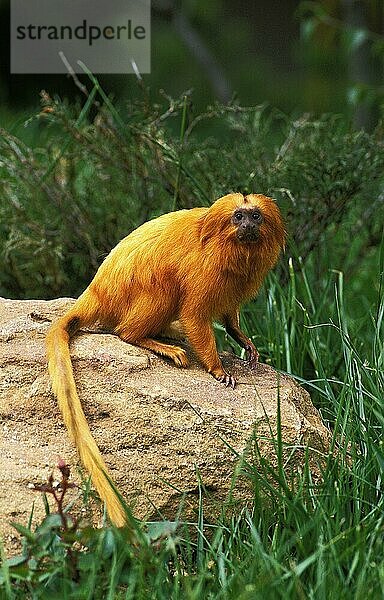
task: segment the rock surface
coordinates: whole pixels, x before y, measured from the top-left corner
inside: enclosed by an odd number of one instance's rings
[[[214,518],[216,506],[229,497],[234,475],[242,454],[255,463],[255,439],[262,455],[276,463],[276,455],[271,437],[277,434],[277,406],[279,397],[285,469],[294,474],[303,467],[306,446],[310,446],[309,463],[314,479],[319,476],[318,459],[328,452],[330,436],[308,394],[290,378],[279,374],[267,365],[260,364],[256,372],[250,372],[241,360],[226,354],[223,359],[238,379],[236,390],[225,388],[192,362],[191,368],[181,370],[150,353],[127,344],[111,334],[86,332],[78,335],[71,343],[71,352],[78,389],[90,427],[117,484],[138,518],[154,520],[164,517],[175,520],[182,505],[188,518],[193,518],[197,505],[200,478],[207,491],[205,501],[205,519]],[[62,299],[50,301],[17,301],[0,299],[0,532],[9,554],[17,548],[19,541],[10,521],[27,524],[34,503],[33,519],[36,524],[44,514],[43,502],[38,493],[31,490],[31,484],[45,482],[55,466],[59,455],[72,465],[73,479],[80,481],[75,467],[78,463],[76,452],[69,440],[49,384],[45,359],[44,337],[50,322],[67,310],[74,300]],[[235,500],[243,502],[252,495],[245,477],[240,476],[232,493]]]

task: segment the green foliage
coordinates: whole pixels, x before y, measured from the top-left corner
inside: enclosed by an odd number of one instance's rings
[[[328,87],[325,101],[335,102],[335,96],[344,97],[344,105],[355,111],[355,118],[369,128],[377,121],[378,114],[382,114],[384,95],[381,74],[383,68],[384,50],[384,39],[382,27],[383,9],[382,3],[375,0],[366,0],[362,3],[354,2],[346,2],[342,10],[339,2],[318,2],[305,0],[300,3],[297,11],[301,21],[302,44],[301,53],[301,60],[309,66],[315,67],[318,72],[310,85],[316,87],[320,72],[326,78],[333,72],[332,80],[328,80]],[[339,110],[345,110],[341,105]],[[311,99],[315,100],[315,93]]]
[[[169,106],[149,105],[147,101],[127,107],[124,115],[118,112],[92,75],[93,86],[83,107],[68,105],[43,93],[43,108],[37,119],[42,134],[33,147],[4,129],[0,133],[0,186],[2,201],[0,208],[0,296],[50,298],[59,294],[78,295],[91,279],[101,260],[118,241],[143,221],[169,210],[206,204],[228,191],[262,191],[275,196],[285,212],[290,239],[290,252],[306,261],[316,253],[335,252],[332,268],[340,268],[346,259],[350,238],[358,239],[354,270],[358,271],[367,247],[377,246],[383,214],[381,190],[384,168],[384,148],[380,126],[373,135],[354,131],[338,118],[329,115],[314,121],[306,117],[293,121],[276,112],[261,107],[213,106],[206,113],[194,115],[189,94],[176,101],[167,98]],[[333,243],[341,222],[348,246]],[[33,118],[26,128],[37,126]],[[318,273],[319,283],[325,273]],[[206,130],[213,135],[204,138]]]

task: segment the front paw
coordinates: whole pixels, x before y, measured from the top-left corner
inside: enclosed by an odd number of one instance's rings
[[[259,354],[255,346],[253,344],[248,346],[245,349],[246,356],[246,360],[248,361],[250,368],[255,369],[257,368],[259,358]]]
[[[217,379],[218,381],[225,384],[226,388],[227,387],[231,386],[233,390],[234,389],[236,385],[236,381],[234,377],[230,374],[226,373],[218,378]]]
[[[226,387],[232,387],[232,389],[234,389],[236,385],[236,381],[234,377],[233,376],[222,369],[221,370],[211,371],[210,372],[210,373],[215,379],[221,383],[224,383]]]

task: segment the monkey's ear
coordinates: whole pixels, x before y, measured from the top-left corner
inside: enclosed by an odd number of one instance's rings
[[[218,213],[218,211],[208,210],[206,214],[201,217],[199,225],[200,229],[199,233],[200,241],[203,246],[213,237],[222,236],[225,229],[230,223],[230,219],[228,219],[228,215]]]
[[[214,220],[210,216],[208,211],[204,216],[200,218],[199,223],[199,231],[200,243],[204,246],[207,241],[214,235]]]
[[[211,237],[229,240],[233,237],[235,229],[232,223],[232,215],[235,208],[244,201],[243,195],[238,193],[232,193],[224,196],[215,201],[200,218],[199,227],[200,240],[203,246]]]

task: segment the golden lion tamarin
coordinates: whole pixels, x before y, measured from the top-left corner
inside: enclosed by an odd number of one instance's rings
[[[217,352],[212,325],[213,320],[221,321],[229,335],[244,348],[251,365],[257,364],[258,353],[254,345],[239,328],[239,308],[241,303],[255,295],[268,271],[273,267],[285,242],[285,231],[279,209],[272,199],[260,194],[245,195],[236,192],[220,198],[209,208],[196,208],[169,213],[145,223],[122,240],[105,259],[89,286],[66,314],[50,327],[46,340],[49,372],[54,390],[67,428],[75,443],[84,466],[91,475],[92,480],[101,498],[105,501],[110,518],[118,526],[125,524],[125,514],[118,498],[111,485],[107,468],[88,426],[75,386],[69,350],[69,338],[79,329],[97,322],[127,342],[147,349],[173,360],[177,366],[185,367],[189,364],[183,348],[158,340],[174,320],[178,320],[184,333],[206,370],[225,385],[236,385],[233,376],[224,370]]]

